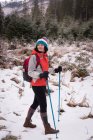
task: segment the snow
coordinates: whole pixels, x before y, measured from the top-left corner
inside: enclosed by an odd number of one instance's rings
[[[63,108],[65,112],[60,114],[60,120],[58,123],[58,95],[59,91],[58,90],[58,86],[54,86],[51,81],[51,79],[56,79],[56,82],[58,82],[58,73],[54,76],[50,76],[50,79],[49,84],[50,88],[54,90],[54,91],[51,95],[55,118],[57,129],[61,130],[60,131],[57,136],[58,136],[58,140],[89,140],[92,135],[93,137],[93,118],[84,119],[80,119],[85,116],[86,116],[91,112],[93,115],[93,72],[82,81],[77,77],[75,82],[70,82],[71,74],[70,70],[69,72],[68,70],[65,74],[61,73],[61,82],[62,80],[61,87],[61,108]],[[25,82],[24,83],[25,87],[21,86],[23,85],[22,72],[20,67],[15,67],[12,69],[6,69],[0,70],[0,117],[2,117],[6,119],[7,120],[0,120],[0,125],[5,126],[6,126],[6,129],[4,129],[0,130],[0,139],[1,139],[7,135],[10,134],[17,136],[19,139],[24,140],[38,140],[36,139],[45,140],[56,140],[56,135],[45,135],[43,126],[38,109],[36,111],[33,117],[32,116],[33,124],[34,122],[37,126],[37,127],[33,129],[29,128],[24,128],[23,125],[29,106],[31,105],[34,97],[34,94],[31,88],[29,83]],[[75,98],[76,103],[80,103],[84,97],[85,96],[86,96],[89,107],[78,107],[80,106],[73,107],[69,107],[67,104],[71,97]],[[54,127],[53,122],[50,104],[49,98],[47,95],[48,120],[52,127]],[[19,81],[20,79],[20,81],[19,85],[10,79],[14,77],[16,77]],[[19,92],[19,88],[22,88],[24,91],[21,97],[20,96]],[[67,59],[66,54],[63,59]],[[4,80],[5,82],[2,81]]]

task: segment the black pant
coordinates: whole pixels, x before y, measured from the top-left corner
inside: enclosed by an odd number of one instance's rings
[[[45,95],[46,90],[46,86],[32,86],[32,88],[35,94],[34,95],[34,100],[32,106],[31,104],[31,108],[36,109],[40,104],[40,112],[43,113],[47,112],[47,107],[46,94]]]

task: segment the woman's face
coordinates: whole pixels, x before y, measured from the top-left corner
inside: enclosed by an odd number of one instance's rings
[[[42,52],[46,51],[44,49],[44,45],[42,44],[40,44],[37,46],[38,50],[38,51]]]

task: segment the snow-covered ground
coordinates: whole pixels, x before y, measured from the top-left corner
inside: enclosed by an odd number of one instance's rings
[[[54,90],[54,91],[51,95],[55,118],[57,129],[61,130],[60,131],[57,136],[59,140],[93,140],[93,118],[91,118],[81,119],[90,114],[93,115],[93,73],[86,77],[82,80],[79,79],[81,78],[77,78],[76,77],[75,82],[70,82],[70,74],[71,74],[68,70],[64,75],[62,72],[61,79],[61,91],[61,109],[64,109],[65,112],[61,113],[60,117],[60,121],[58,123],[58,98],[59,88],[52,83],[51,80],[52,78],[52,81],[58,82],[58,74],[50,76],[50,79],[49,84],[50,88]],[[25,82],[23,86],[22,72],[20,67],[15,67],[12,69],[6,69],[0,70],[0,139],[1,139],[7,135],[13,135],[18,137],[18,139],[25,140],[56,140],[56,135],[45,135],[43,125],[40,116],[39,107],[36,111],[33,117],[32,116],[33,123],[37,124],[37,127],[33,129],[29,128],[24,128],[23,125],[29,106],[31,105],[34,97],[34,94],[31,88],[29,83]],[[49,96],[47,96],[48,110],[48,119],[50,124],[54,127],[53,121],[50,104]],[[72,97],[74,101],[77,105],[76,107],[71,107],[66,104],[71,100]],[[84,98],[85,98],[85,103],[89,106],[83,107],[81,107],[77,104],[81,103]],[[18,79],[19,83],[16,83],[16,82],[10,79],[14,78]],[[23,92],[19,91],[19,89],[23,89]],[[64,55],[63,59],[65,59],[66,55]],[[1,126],[5,128],[1,129]]]

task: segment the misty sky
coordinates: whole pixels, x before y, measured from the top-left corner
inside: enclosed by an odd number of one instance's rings
[[[6,2],[12,1],[10,0],[0,0],[0,2],[3,2],[8,1]],[[11,0],[13,1],[22,1],[24,0]]]

